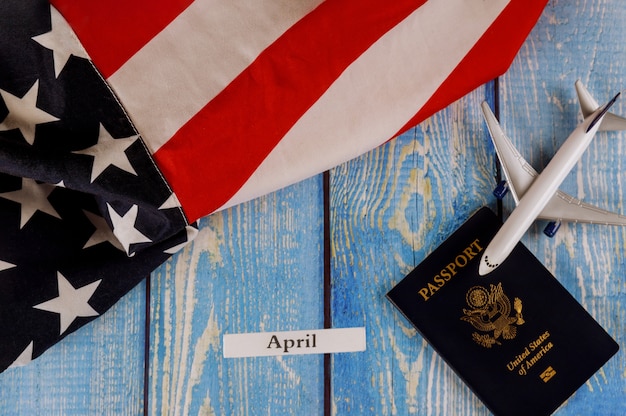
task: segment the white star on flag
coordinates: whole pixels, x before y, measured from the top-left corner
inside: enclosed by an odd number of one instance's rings
[[[78,41],[74,33],[67,23],[56,9],[51,7],[51,31],[31,38],[44,47],[53,51],[55,74],[57,78],[69,59],[71,55],[86,59],[90,59],[87,53]]]
[[[170,254],[174,254],[181,250],[183,248],[190,242],[195,239],[195,238],[199,232],[196,228],[191,226],[187,226],[186,229],[186,237],[187,237],[186,241],[182,243],[172,247],[171,248],[164,251],[165,253]]]
[[[100,314],[87,303],[92,296],[101,282],[101,280],[96,281],[77,289],[59,272],[57,272],[58,286],[58,290],[59,296],[50,300],[34,306],[34,308],[56,313],[60,315],[60,335],[63,334],[77,317],[86,317],[97,316]]]
[[[60,215],[52,206],[48,200],[48,197],[55,188],[52,184],[38,184],[34,179],[22,178],[22,187],[20,190],[2,193],[0,193],[0,197],[6,199],[19,203],[21,206],[20,230],[28,222],[37,211],[40,211],[57,218],[61,219]]]
[[[124,248],[116,237],[104,218],[102,217],[87,211],[83,211],[86,216],[96,229],[92,235],[83,247],[85,249],[104,242],[108,242],[121,251],[125,251]]]
[[[174,193],[172,193],[168,199],[159,207],[160,210],[167,209],[176,208],[180,208],[181,206],[180,202],[179,202]]]
[[[0,260],[0,271],[2,271],[10,269],[16,267],[16,265]]]
[[[138,212],[138,205],[133,205],[129,211],[121,217],[108,203],[107,205],[110,217],[113,224],[114,232],[115,235],[123,246],[126,253],[130,256],[129,248],[131,244],[152,242],[152,241],[135,228],[135,224]]]
[[[6,131],[18,128],[26,141],[32,146],[34,142],[36,125],[49,122],[58,121],[59,119],[42,110],[37,107],[37,101],[39,85],[38,79],[25,95],[21,99],[15,96],[6,91],[0,89],[0,96],[3,100],[9,112],[0,125],[0,131]]]
[[[126,149],[130,147],[138,138],[138,135],[116,139],[114,139],[101,123],[98,141],[98,143],[84,150],[72,152],[72,153],[89,155],[94,157],[91,178],[92,184],[98,176],[106,169],[112,165],[136,176],[138,176],[125,153]]]
[[[35,344],[31,341],[27,347],[24,350],[9,367],[10,368],[20,367],[29,364],[32,360],[33,348],[33,344]]]

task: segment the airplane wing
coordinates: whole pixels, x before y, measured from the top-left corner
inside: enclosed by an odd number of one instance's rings
[[[574,222],[615,225],[626,225],[626,216],[607,211],[583,202],[561,191],[557,191],[541,213],[537,218],[567,222]]]
[[[509,189],[517,205],[538,174],[530,164],[520,154],[503,131],[500,125],[486,102],[482,102],[482,108],[491,138],[509,186]]]
[[[501,164],[511,192],[517,205],[524,194],[538,175],[534,168],[523,158],[505,134],[487,103],[483,103],[482,108],[492,141]],[[622,225],[626,225],[626,216],[613,213],[585,203],[576,198],[561,191],[557,191],[540,214],[538,218],[557,221]]]

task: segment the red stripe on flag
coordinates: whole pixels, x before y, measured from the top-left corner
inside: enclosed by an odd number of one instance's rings
[[[537,21],[548,1],[543,0],[531,2],[517,0],[510,3],[467,55],[421,109],[398,133],[399,134],[414,126],[468,93],[469,86],[479,86],[506,72],[529,33]]]
[[[97,67],[106,79],[110,76],[193,2],[193,0],[153,0],[149,2],[128,0],[51,0],[52,5],[63,15],[75,32]]]
[[[380,0],[347,0],[341,2],[327,1],[301,20],[269,47],[241,74],[155,153],[157,163],[172,186],[190,220],[194,220],[218,209],[238,190],[291,127],[324,92],[347,67],[384,34],[422,5],[426,0],[407,0],[381,4]]]

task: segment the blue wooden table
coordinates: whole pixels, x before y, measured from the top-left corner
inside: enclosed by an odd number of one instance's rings
[[[394,309],[383,295],[438,245],[474,211],[485,204],[508,215],[512,207],[508,200],[499,208],[490,193],[496,182],[496,161],[479,108],[480,101],[499,102],[501,124],[528,160],[540,171],[580,118],[573,84],[580,78],[601,103],[626,87],[626,4],[621,0],[551,1],[509,71],[499,80],[482,87],[386,145],[333,170],[283,190],[203,219],[197,239],[94,323],[73,334],[30,365],[0,374],[0,415],[214,415],[349,415],[484,415],[490,413],[414,329]],[[626,228],[565,224],[553,240],[541,235],[542,224],[537,224],[522,240],[617,341],[623,349],[556,412],[560,415],[626,415]],[[222,359],[222,337],[226,333],[310,329],[326,327],[365,326],[367,335],[366,352],[323,355]],[[562,186],[566,192],[613,211],[626,212],[626,133],[600,134]],[[615,113],[626,114],[624,99],[615,104]]]

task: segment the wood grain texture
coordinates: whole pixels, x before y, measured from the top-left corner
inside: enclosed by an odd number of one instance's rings
[[[540,171],[545,165],[581,118],[573,84],[579,78],[600,104],[605,102],[626,87],[626,33],[624,26],[626,11],[624,3],[616,0],[602,1],[570,2],[561,0],[550,2],[539,25],[528,39],[511,69],[501,80],[502,122],[507,133],[532,165]],[[626,357],[624,349],[626,334],[624,327],[626,320],[626,266],[624,262],[626,249],[626,228],[596,225],[564,224],[553,240],[545,238],[541,232],[546,222],[537,222],[522,240],[587,310],[619,343],[622,350],[580,389],[557,414],[561,415],[576,414],[626,414]],[[625,192],[626,136],[624,132],[599,133],[560,189],[586,201],[614,212],[626,213]],[[626,115],[626,105],[622,98],[611,110],[618,114]],[[511,212],[508,204],[505,212]]]
[[[0,375],[0,415],[112,415],[143,415],[145,314],[145,282],[130,292],[100,318],[71,334],[40,357],[27,366],[10,369]]]
[[[489,414],[425,342],[383,299],[384,293],[448,235],[474,209],[483,204],[492,204],[492,146],[479,132],[484,131],[477,108],[481,92],[470,95],[420,126],[410,134],[333,171],[333,298],[333,325],[365,324],[368,332],[368,351],[361,357],[335,356],[333,364],[333,405],[335,414],[379,414],[475,415]],[[605,91],[598,101],[606,100],[625,85],[624,71],[615,62],[624,62],[624,6],[616,1],[552,2],[499,86],[500,108],[505,128],[534,165],[542,168],[579,120],[573,83],[579,76],[596,95],[600,85]],[[553,241],[540,234],[544,224],[533,226],[523,241],[612,335],[624,346],[624,229],[597,226],[567,225]],[[622,133],[610,139],[599,137],[568,180],[563,189],[596,204],[622,212]],[[558,411],[558,415],[593,414],[626,414],[624,395],[626,388],[623,349]],[[623,103],[614,110],[624,115]],[[505,212],[512,208],[508,201]]]
[[[149,415],[322,415],[325,381],[332,383],[330,410],[337,415],[488,415],[488,411],[383,295],[480,206],[497,207],[490,190],[495,186],[496,163],[478,105],[484,99],[494,102],[494,85],[488,85],[474,92],[397,139],[331,171],[331,307],[333,327],[366,326],[367,352],[334,355],[326,380],[322,356],[307,356],[222,359],[222,336],[226,333],[322,328],[323,324],[323,211],[321,177],[316,178],[201,220],[198,239],[152,275],[148,305],[144,284],[134,290],[104,316],[65,339],[32,364],[0,374],[0,415],[140,415],[145,407]],[[573,82],[579,77],[600,102],[626,87],[626,7],[621,0],[552,0],[507,74],[501,78],[498,90],[503,127],[529,161],[540,171],[579,120]],[[623,349],[556,412],[558,416],[595,414],[626,415],[626,306],[625,256],[626,228],[565,224],[553,240],[543,237],[539,223],[526,234],[523,241],[621,345]],[[564,184],[564,191],[611,210],[626,213],[625,195],[626,133],[600,134]],[[149,306],[149,356],[144,358],[145,306]],[[613,107],[617,113],[626,114],[624,98]],[[144,362],[147,358],[149,383],[144,387]],[[508,199],[504,207],[505,217],[512,208]]]
[[[226,414],[231,415],[284,414],[320,414],[323,403],[323,360],[321,356],[268,357],[237,359],[223,359],[222,338],[225,333],[237,333],[313,329],[323,327],[323,282],[322,231],[323,223],[321,181],[318,177],[202,220],[200,234],[192,244],[154,274],[152,281],[149,415]]]
[[[383,296],[477,209],[489,203],[495,174],[493,154],[489,152],[480,114],[480,102],[490,97],[490,88],[481,88],[392,142],[360,158],[333,170],[331,178],[333,215],[331,224],[333,247],[333,326],[365,325],[368,338],[368,349],[365,353],[334,356],[332,377],[334,414],[391,414],[486,414],[481,404],[407,322]]]

